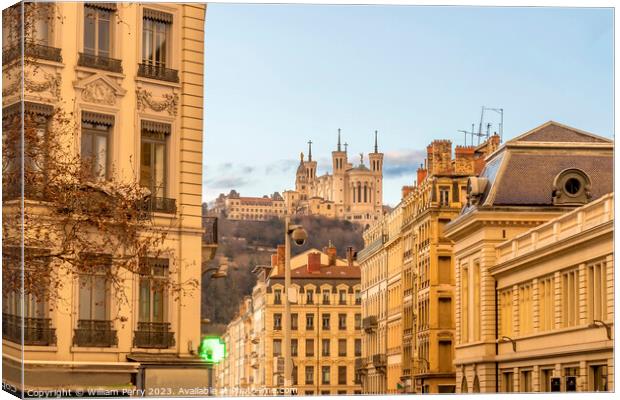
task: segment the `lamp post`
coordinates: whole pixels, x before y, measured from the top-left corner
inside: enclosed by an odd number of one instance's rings
[[[290,300],[291,272],[290,260],[291,256],[291,247],[290,242],[292,238],[297,246],[303,245],[307,238],[307,234],[302,226],[290,224],[290,214],[285,215],[285,275],[284,290],[285,294],[283,326],[284,333],[283,337],[284,341],[284,386],[288,388],[291,387],[292,366],[291,349],[290,343],[291,339],[290,324],[291,315],[290,308]]]
[[[594,319],[591,324],[588,325],[589,328],[604,327],[606,330],[607,337],[610,341],[612,339],[611,332],[612,332],[611,327],[611,326],[601,320]]]

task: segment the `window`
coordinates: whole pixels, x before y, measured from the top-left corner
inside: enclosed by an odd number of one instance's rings
[[[587,266],[587,282],[588,286],[587,290],[588,300],[588,307],[589,321],[596,320],[607,321],[607,280],[605,262],[601,261]]]
[[[345,339],[338,339],[338,356],[345,357],[346,357],[347,353],[347,340]]]
[[[169,264],[168,259],[162,259],[148,258],[142,260],[140,280],[139,307],[139,322],[166,322],[167,302],[167,292],[165,283],[168,277]]]
[[[347,315],[345,314],[338,314],[338,320],[339,330],[346,330],[346,323]]]
[[[510,336],[512,333],[512,290],[508,289],[500,292],[500,335]]]
[[[109,319],[109,301],[110,297],[109,290],[109,282],[107,276],[111,263],[111,257],[104,255],[90,255],[85,257],[84,264],[81,268],[83,272],[79,276],[79,314],[78,318],[81,320],[98,320],[100,321]]]
[[[140,183],[150,191],[152,197],[161,198],[165,198],[167,194],[166,182],[167,166],[166,143],[171,131],[171,127],[169,124],[157,123],[142,120],[141,153]]]
[[[291,339],[291,356],[293,356],[293,357],[298,355],[298,339]]]
[[[322,384],[330,384],[330,366],[322,366],[322,369],[321,374],[322,378],[321,380]]]
[[[502,372],[502,391],[505,392],[513,392],[514,390],[514,373],[511,371],[504,371],[506,372]]]
[[[362,321],[361,315],[360,313],[356,313],[354,317],[354,326],[356,330],[360,330],[361,329],[361,325]]]
[[[143,48],[142,59],[143,64],[159,67],[165,67],[167,66],[170,37],[171,32],[172,16],[171,14],[145,8],[143,19],[143,33],[142,44]]]
[[[347,382],[346,376],[347,378],[347,367],[345,366],[338,366],[338,384],[341,385],[345,385],[347,384],[346,380]]]
[[[292,368],[292,384],[294,385],[298,385],[298,368],[295,364]]]
[[[452,342],[448,340],[439,340],[439,370],[442,372],[449,372],[452,368],[452,359],[453,361],[452,352]]]
[[[532,332],[532,318],[533,314],[531,294],[531,285],[527,284],[519,287],[519,334],[521,335],[525,335]]]
[[[541,368],[540,373],[540,386],[539,390],[542,392],[550,392],[551,390],[551,378],[553,375],[553,368]]]
[[[354,345],[355,347],[355,355],[356,357],[360,357],[362,354],[362,343],[361,339],[355,339]]]
[[[576,268],[562,273],[562,321],[564,327],[576,326],[579,322],[579,282],[578,271]]]
[[[532,392],[532,371],[530,370],[522,370],[520,374],[520,391],[523,392]]]
[[[306,347],[305,352],[306,356],[314,356],[314,339],[306,339],[305,346]]]
[[[329,330],[330,328],[330,314],[323,314],[322,317],[322,329],[325,330]]]
[[[553,329],[554,325],[554,301],[553,276],[549,276],[539,280],[539,331],[545,331]]]
[[[440,200],[440,205],[445,206],[449,206],[449,194],[450,188],[448,187],[440,186],[439,190]]]
[[[273,355],[274,357],[283,355],[282,354],[282,343],[281,339],[274,339],[273,342]]]
[[[438,315],[439,323],[439,329],[450,329],[452,326],[452,317],[451,302],[451,298],[447,297],[440,297],[438,300],[438,307],[439,311]]]
[[[322,339],[322,356],[330,356],[330,339]]]
[[[281,330],[282,324],[282,314],[280,313],[274,313],[274,325],[273,329],[276,330]]]
[[[467,343],[469,340],[469,273],[469,269],[465,263],[461,267],[460,279],[461,277],[460,309],[461,307],[461,343]]]
[[[310,313],[308,314],[306,314],[306,330],[313,330],[314,328],[314,314]]]
[[[305,369],[305,383],[308,384],[313,384],[314,382],[314,366],[306,366]],[[309,393],[312,394],[313,394],[313,392]]]
[[[597,392],[604,391],[608,391],[608,383],[607,385],[608,378],[607,365],[591,365],[590,368],[590,375],[589,379],[591,383],[589,390]]]
[[[339,293],[339,304],[341,305],[345,305],[346,303],[346,291],[344,290],[340,290]]]
[[[298,314],[296,313],[292,313],[291,316],[291,330],[297,330],[298,328]]]
[[[110,146],[110,134],[114,118],[108,115],[89,112],[82,112],[81,149],[81,157],[85,167],[90,172],[93,177],[105,179],[108,175],[108,172],[110,159],[108,150]]]
[[[106,57],[111,57],[111,31],[113,24],[111,23],[113,14],[112,14],[116,7],[115,5],[109,5],[102,3],[87,3],[84,7],[84,54]]]
[[[314,304],[314,292],[312,289],[308,289],[307,291],[306,289],[306,303],[309,304]]]
[[[282,293],[281,289],[275,289],[274,292],[274,304],[281,304],[281,293]]]
[[[357,305],[361,304],[361,291],[359,290],[355,290],[355,304]]]
[[[323,289],[322,292],[322,304],[330,304],[330,291],[327,289]]]

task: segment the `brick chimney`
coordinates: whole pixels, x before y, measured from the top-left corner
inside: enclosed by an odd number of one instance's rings
[[[351,267],[353,266],[354,258],[355,258],[354,251],[353,247],[349,246],[348,248],[347,246],[347,253],[346,251],[347,257],[347,262],[349,267]]]
[[[402,186],[402,197],[403,199],[407,197],[414,189],[416,187],[412,186]]]
[[[418,167],[417,174],[417,185],[420,186],[426,178],[427,174],[427,169],[425,168],[421,165],[419,169]]]
[[[474,174],[475,158],[475,146],[458,146],[455,148],[454,171],[455,173],[465,175],[470,175]]]
[[[315,253],[308,253],[307,270],[307,271],[311,273],[316,272],[320,272],[321,260],[321,254],[317,252]]]
[[[446,174],[451,172],[452,150],[452,144],[450,140],[434,140],[427,148],[428,170],[428,175]]]
[[[326,252],[328,256],[328,265],[331,266],[335,266],[336,264],[337,254],[337,250],[335,246],[334,247],[330,240],[328,247],[326,248]]]
[[[278,245],[277,250],[277,274],[280,275],[284,275],[285,259],[285,246],[283,245]]]

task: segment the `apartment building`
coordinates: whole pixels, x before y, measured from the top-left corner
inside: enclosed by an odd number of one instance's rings
[[[27,116],[35,115],[41,135],[49,134],[49,118],[58,108],[73,116],[76,127],[66,142],[71,153],[96,159],[93,177],[103,184],[111,177],[127,181],[138,181],[148,195],[147,211],[152,214],[155,227],[176,226],[162,245],[170,250],[165,254],[139,259],[144,274],[127,276],[124,293],[110,291],[106,274],[67,276],[58,294],[62,301],[54,307],[40,299],[28,298],[23,319],[20,313],[21,298],[17,292],[3,293],[3,381],[20,392],[32,389],[137,389],[168,388],[161,395],[175,395],[180,388],[201,385],[207,380],[207,371],[196,355],[200,339],[200,287],[194,288],[198,294],[176,296],[156,284],[159,278],[171,278],[174,282],[200,281],[202,227],[201,222],[204,43],[205,4],[159,3],[111,3],[57,2],[20,4],[3,11],[3,120],[22,110]],[[27,193],[25,213],[39,212],[44,205]],[[4,198],[3,212],[21,200]],[[26,38],[17,33],[22,23],[26,26]],[[183,265],[172,274],[173,265]],[[117,311],[121,298],[127,299]],[[56,249],[51,241],[49,253]],[[114,251],[103,247],[102,253]],[[22,48],[26,60],[22,65]]]
[[[233,189],[228,195],[220,194],[216,200],[212,211],[217,214],[223,213],[227,219],[232,220],[264,221],[274,217],[281,218],[285,217],[285,202],[283,197],[277,191],[270,196],[256,197],[248,197],[242,196]]]
[[[219,364],[215,367],[217,380],[216,387],[223,389],[229,389],[236,386],[240,391],[249,388],[254,382],[254,377],[250,374],[251,367],[248,361],[251,357],[253,332],[253,315],[252,300],[251,296],[247,296],[240,305],[238,313],[232,321],[227,326],[225,334],[222,337],[226,346],[227,352],[226,358]],[[232,392],[229,393],[223,392],[219,395],[228,395],[232,396],[244,394]]]
[[[337,258],[335,247],[330,246],[322,251],[312,249],[291,258],[291,281],[298,294],[298,302],[291,304],[291,352],[293,360],[292,383],[298,395],[360,394],[362,390],[355,372],[355,359],[361,357],[361,304],[359,280],[359,268],[353,259],[352,248],[347,260]],[[258,282],[252,297],[254,326],[245,332],[251,345],[249,356],[246,352],[246,364],[252,369],[244,382],[242,377],[222,380],[233,390],[247,382],[249,391],[282,387],[284,383],[283,335],[282,330],[284,307],[284,246],[279,246],[270,266],[257,266]],[[226,334],[232,340],[231,326]]]
[[[454,242],[456,333],[455,358],[457,392],[568,391],[613,390],[613,342],[610,328],[613,324],[613,195],[607,195],[613,191],[613,141],[581,130],[550,121],[507,142],[487,158],[485,167],[479,177],[470,179],[468,186],[468,202],[461,215],[443,228],[445,236]]]

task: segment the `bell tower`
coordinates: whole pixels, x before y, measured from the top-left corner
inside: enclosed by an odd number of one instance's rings
[[[382,202],[382,198],[383,160],[384,154],[378,151],[378,133],[375,129],[374,144],[374,151],[368,155],[370,165],[370,169],[374,176],[375,180],[375,187],[377,188],[377,192],[374,197],[375,200],[373,205],[375,208],[375,210],[380,216],[383,203]]]
[[[332,166],[333,170],[332,193],[332,198],[335,204],[340,206],[344,206],[345,193],[344,189],[346,184],[345,173],[348,167],[347,158],[347,151],[342,151],[341,136],[341,129],[338,128],[337,150],[332,152]]]

